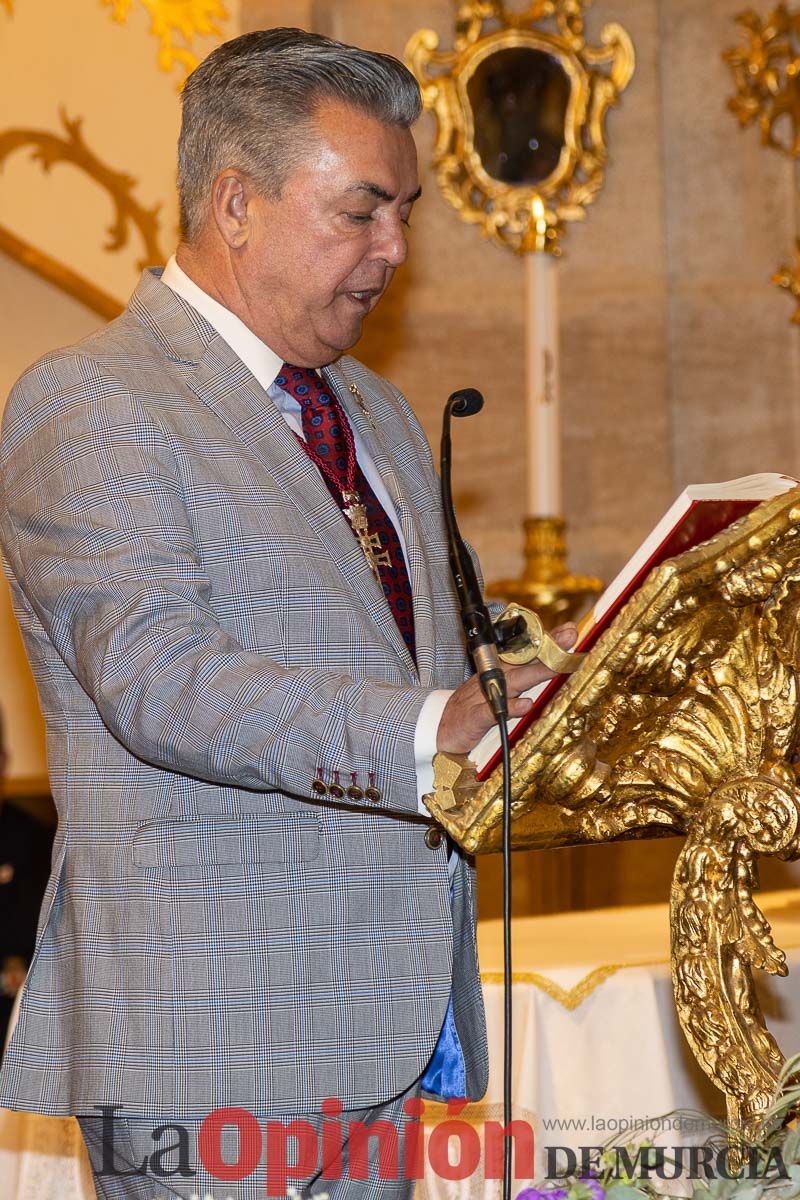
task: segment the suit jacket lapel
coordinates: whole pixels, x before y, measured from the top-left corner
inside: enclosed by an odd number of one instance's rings
[[[422,536],[415,520],[413,498],[404,487],[389,450],[381,435],[379,422],[371,420],[354,393],[342,364],[338,363],[324,370],[325,377],[333,387],[354,428],[366,446],[379,472],[396,511],[404,536],[411,575],[414,609],[417,669],[422,686],[435,687],[435,631],[433,617],[433,592]]]
[[[432,592],[422,540],[413,519],[413,500],[403,488],[387,448],[356,401],[340,365],[326,369],[325,375],[374,460],[397,512],[406,543],[414,602],[417,665],[408,650],[381,588],[376,581],[362,551],[322,479],[272,401],[224,339],[192,307],[159,281],[160,271],[145,271],[129,307],[133,315],[147,326],[168,357],[181,366],[184,379],[192,391],[219,416],[237,437],[260,459],[272,477],[308,521],[356,597],[363,603],[413,682],[435,687]]]
[[[246,446],[259,457],[273,479],[306,518],[350,588],[367,609],[412,679],[417,680],[417,671],[380,586],[375,579],[362,550],[319,473],[266,393],[221,337],[217,337],[208,347],[196,371],[187,376],[187,382],[198,397],[213,409]]]

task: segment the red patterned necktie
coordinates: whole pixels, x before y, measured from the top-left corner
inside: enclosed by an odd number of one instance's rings
[[[413,658],[416,656],[412,592],[401,545],[395,527],[382,507],[358,464],[353,436],[346,415],[337,399],[314,370],[284,364],[276,380],[276,384],[300,403],[305,449],[322,474],[334,500],[347,518],[383,590],[399,629]]]

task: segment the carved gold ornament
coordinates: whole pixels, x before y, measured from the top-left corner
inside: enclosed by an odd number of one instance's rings
[[[762,142],[792,157],[800,157],[800,12],[790,12],[785,4],[779,4],[764,22],[753,9],[748,9],[736,19],[746,38],[746,46],[726,50],[722,57],[731,66],[737,91],[735,96],[728,101],[728,107],[736,116],[742,129],[758,120]]]
[[[747,10],[736,19],[745,37],[745,45],[728,50],[722,55],[733,71],[736,93],[727,103],[743,129],[758,122],[763,144],[793,158],[800,158],[800,11],[790,11],[786,4],[779,4],[764,21],[752,8]],[[783,267],[772,277],[776,285],[789,291],[799,302],[792,321],[800,325],[800,254],[795,268]]]
[[[82,119],[71,120],[62,109],[60,115],[66,137],[43,130],[20,128],[0,131],[0,169],[8,157],[17,150],[31,147],[33,159],[48,173],[55,163],[70,163],[106,190],[113,204],[113,220],[108,229],[108,240],[104,248],[112,253],[127,247],[132,233],[139,234],[143,252],[136,265],[141,269],[146,265],[163,263],[165,259],[158,238],[160,204],[148,209],[139,204],[132,194],[137,181],[125,172],[115,170],[105,164],[89,149],[82,135]],[[117,315],[121,307],[118,302],[72,271],[0,227],[0,246],[24,264],[65,289],[106,317]]]
[[[150,32],[159,40],[158,64],[160,68],[169,74],[177,64],[182,70],[182,82],[200,62],[192,47],[195,36],[213,36],[221,39],[224,35],[219,23],[229,19],[229,14],[221,0],[138,0],[151,16]],[[113,19],[121,23],[126,21],[134,0],[101,0],[102,4],[111,8]],[[176,44],[176,37],[183,41]]]
[[[800,858],[800,793],[797,776],[800,736],[800,489],[760,505],[718,537],[657,568],[512,751],[512,840],[515,848],[540,848],[679,834],[687,838],[675,871],[671,902],[672,957],[676,1002],[682,1026],[701,1066],[727,1096],[730,1119],[752,1129],[776,1088],[782,1057],[765,1024],[753,986],[753,969],[786,974],[785,956],[773,943],[769,926],[754,900],[759,855]],[[435,794],[425,800],[436,819],[455,841],[475,854],[500,848],[503,782],[498,768],[480,783],[469,758],[438,755],[435,760]]]
[[[405,59],[421,85],[425,107],[435,113],[438,127],[434,158],[439,185],[446,199],[466,222],[480,225],[485,235],[519,253],[538,248],[536,237],[543,234],[547,249],[556,254],[565,223],[584,219],[603,184],[607,155],[605,122],[608,109],[616,103],[632,77],[636,58],[630,37],[618,23],[603,27],[599,47],[588,46],[584,34],[583,10],[592,0],[537,0],[522,12],[514,12],[501,0],[464,0],[458,11],[453,51],[440,51],[438,34],[426,28],[417,32],[408,43]]]
[[[772,281],[779,287],[788,291],[797,301],[797,307],[792,318],[793,323],[800,325],[800,239],[797,240],[794,265],[783,265],[774,276]]]

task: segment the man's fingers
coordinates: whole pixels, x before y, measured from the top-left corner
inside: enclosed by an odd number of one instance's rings
[[[473,676],[452,694],[442,716],[437,737],[438,749],[451,753],[468,753],[494,723],[494,718],[481,690],[477,676]],[[554,673],[539,662],[521,666],[505,667],[509,698],[509,715],[513,718],[524,717],[532,708],[532,701],[520,694],[553,677]],[[552,632],[561,649],[570,649],[577,639],[577,627],[572,623],[567,623]]]
[[[578,631],[577,627],[574,623],[570,622],[557,627],[551,632],[554,639],[562,649],[567,650],[571,648],[576,642],[578,637]]]

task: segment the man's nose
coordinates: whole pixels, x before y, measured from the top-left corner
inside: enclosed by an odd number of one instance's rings
[[[377,254],[393,269],[399,267],[406,261],[408,254],[408,244],[404,224],[398,219],[390,222],[381,230],[381,234],[377,248]]]

